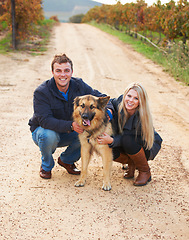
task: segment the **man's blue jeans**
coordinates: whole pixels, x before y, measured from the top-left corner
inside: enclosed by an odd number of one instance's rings
[[[41,159],[42,159],[42,165],[43,170],[47,171],[51,171],[55,164],[54,161],[53,156],[52,156],[55,151],[57,147],[63,147],[67,146],[67,147],[65,151],[61,153],[60,158],[63,162],[68,164],[72,164],[80,159],[80,144],[78,136],[78,133],[74,132],[68,133],[58,133],[54,131],[40,127],[38,127],[32,134],[33,141],[34,141],[37,146],[39,146],[42,155]]]

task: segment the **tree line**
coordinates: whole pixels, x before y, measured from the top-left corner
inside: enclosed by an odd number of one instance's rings
[[[13,12],[12,11],[12,5],[13,1],[11,0],[1,0],[0,9],[1,14],[0,19],[0,29],[1,31],[1,26],[5,21],[9,30],[12,30],[13,26],[13,20],[12,22],[13,13],[15,18],[14,20],[15,24],[16,36],[17,40],[20,39],[22,40],[27,38],[31,33],[33,29],[33,26],[39,22],[37,21],[43,20],[44,16],[42,6],[42,1],[40,0],[15,0],[14,2],[15,8]]]
[[[118,2],[114,5],[101,5],[90,9],[84,17],[82,15],[82,22],[89,22],[93,19],[99,23],[106,23],[118,29],[124,27],[128,32],[132,31],[136,32],[143,31],[150,31],[165,35],[167,39],[174,40],[178,38],[182,38],[184,44],[189,37],[189,4],[187,0],[180,0],[176,3],[172,0],[168,3],[162,5],[160,0],[158,0],[156,4],[148,7],[144,0],[138,0],[137,3],[130,3],[122,4]],[[17,39],[25,39],[32,33],[32,27],[40,21],[44,19],[42,0],[15,0],[15,19],[16,35]],[[6,26],[11,30],[12,29],[11,0],[0,0],[0,32],[3,27],[3,23],[6,22]]]
[[[178,38],[182,38],[184,44],[189,36],[189,4],[187,0],[179,0],[177,4],[172,0],[168,3],[162,5],[160,0],[158,0],[156,4],[148,7],[144,0],[138,0],[137,3],[127,3],[123,5],[119,2],[114,5],[107,5],[97,6],[89,10],[83,19],[83,22],[89,22],[93,20],[99,23],[105,23],[113,26],[118,29],[124,26],[127,31],[136,31],[134,32],[143,31],[147,31],[158,32],[164,34],[168,40],[174,40]]]

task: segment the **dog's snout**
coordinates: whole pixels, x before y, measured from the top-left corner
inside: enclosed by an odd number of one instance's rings
[[[81,117],[84,119],[89,119],[89,115],[87,113],[83,113]]]

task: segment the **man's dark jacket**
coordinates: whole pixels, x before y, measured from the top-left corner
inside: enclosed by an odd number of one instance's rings
[[[94,90],[81,79],[72,77],[70,81],[68,96],[68,100],[67,102],[59,91],[56,85],[54,78],[49,79],[43,83],[35,90],[34,95],[33,103],[34,107],[34,112],[33,116],[29,121],[30,129],[32,133],[38,126],[44,127],[42,128],[49,129],[61,133],[70,132],[72,123],[73,104],[75,96],[80,96],[90,94],[99,97],[103,97],[107,95],[101,93],[97,90]]]

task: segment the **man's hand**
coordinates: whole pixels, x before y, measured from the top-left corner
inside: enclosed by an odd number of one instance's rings
[[[72,125],[74,131],[80,134],[81,133],[84,131],[83,128],[82,128],[75,122],[73,122]]]

